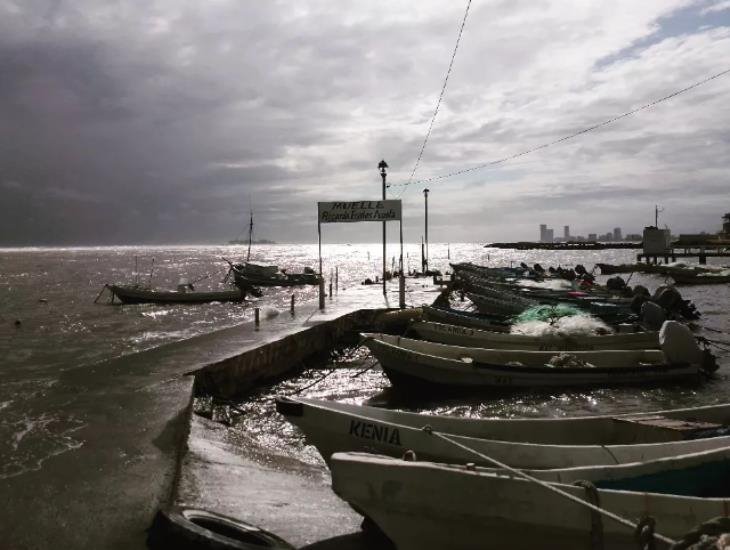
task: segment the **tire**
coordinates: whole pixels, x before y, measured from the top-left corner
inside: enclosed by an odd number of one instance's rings
[[[149,532],[148,541],[150,547],[156,550],[268,550],[294,550],[293,546],[277,536],[245,522],[223,515],[201,509],[176,507],[158,511]]]

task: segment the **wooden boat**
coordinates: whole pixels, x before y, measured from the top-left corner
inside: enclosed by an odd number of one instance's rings
[[[597,263],[595,264],[600,270],[602,275],[609,275],[627,273],[631,273],[640,270],[640,264],[624,264],[614,265],[603,263]]]
[[[602,549],[636,548],[635,529],[604,517],[598,530],[595,516],[584,506],[535,483],[506,472],[482,471],[468,467],[409,461],[356,453],[338,453],[331,458],[332,489],[356,510],[370,519],[393,541],[399,550],[459,550],[560,548],[566,550],[590,548],[595,536],[600,536]],[[655,531],[665,537],[680,538],[698,524],[719,516],[727,517],[730,503],[730,462],[724,452],[699,467],[691,462],[685,467],[674,469],[671,461],[654,467],[653,473],[612,480],[604,484],[598,479],[596,494],[600,507],[635,522],[649,515],[655,522]],[[570,483],[573,477],[568,475],[568,483],[549,482],[550,486],[558,488],[581,500],[591,500],[590,491]],[[682,494],[669,494],[656,492],[665,486]],[[655,540],[656,548],[669,548],[666,544]]]
[[[349,451],[367,451],[399,457],[407,450],[413,450],[420,459],[460,464],[469,462],[490,465],[471,453],[435,437],[424,428],[447,434],[461,443],[511,466],[523,468],[567,468],[580,466],[637,462],[714,449],[730,445],[730,436],[716,434],[730,433],[726,427],[730,422],[730,404],[609,416],[554,418],[484,419],[422,414],[298,397],[278,397],[276,401],[277,410],[302,431],[328,463],[333,453]]]
[[[478,313],[460,310],[442,308],[431,306],[422,306],[423,318],[430,321],[446,323],[464,326],[468,326],[496,332],[509,332],[509,325],[505,322],[504,317],[484,315]]]
[[[309,272],[292,274],[276,271],[272,274],[256,274],[247,270],[240,270],[241,264],[232,265],[235,283],[240,286],[253,286],[270,287],[279,286],[283,287],[309,285],[315,285],[319,283],[319,276],[313,272]],[[250,264],[243,264],[244,268]]]
[[[445,388],[492,389],[581,386],[658,383],[685,378],[698,378],[702,370],[702,353],[691,335],[686,341],[691,347],[685,351],[673,351],[671,357],[659,350],[616,350],[560,352],[521,350],[499,350],[454,346],[383,334],[363,334],[363,344],[370,349],[393,385],[412,388],[434,386]]]
[[[688,269],[686,273],[673,272],[671,276],[676,284],[687,285],[725,284],[730,283],[730,274],[723,274],[724,272],[716,274],[706,272],[700,273]]]
[[[242,301],[245,297],[245,293],[238,288],[233,288],[229,290],[215,291],[190,291],[176,290],[178,291],[151,289],[145,288],[134,285],[127,286],[123,285],[107,285],[113,295],[123,303],[203,303],[217,301],[223,302],[228,301]]]
[[[513,315],[518,314],[531,307],[538,305],[537,301],[522,299],[508,299],[493,297],[472,293],[467,293],[468,298],[472,301],[480,313],[489,314]]]
[[[415,333],[420,338],[433,342],[461,346],[494,349],[535,350],[602,350],[654,349],[659,347],[658,332],[617,333],[602,335],[568,334],[558,333],[536,336],[521,334],[507,334],[448,324],[429,322],[414,322],[409,325],[409,332]]]

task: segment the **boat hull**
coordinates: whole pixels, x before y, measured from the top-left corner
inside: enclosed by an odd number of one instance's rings
[[[439,464],[400,461],[381,457],[345,453],[332,456],[332,489],[357,510],[371,519],[402,550],[458,549],[463,550],[518,548],[531,549],[540,548],[582,549],[591,547],[592,514],[590,510],[537,484],[507,474],[481,473]],[[727,517],[730,501],[722,498],[703,498],[652,493],[597,489],[600,506],[634,522],[649,514],[656,522],[656,532],[675,539],[680,538],[699,524],[718,516]],[[604,518],[602,524],[604,549],[632,548],[636,545],[632,528]],[[582,487],[564,484],[550,484],[582,500],[589,498]]]
[[[687,363],[667,364],[661,351],[645,350],[575,352],[571,354],[583,361],[596,361],[596,366],[556,368],[544,366],[551,358],[551,352],[516,350],[487,350],[423,342],[385,335],[365,336],[364,345],[369,348],[394,386],[426,390],[442,388],[465,389],[495,389],[504,390],[520,388],[596,386],[653,384],[681,379],[699,379],[700,366]]]
[[[189,292],[167,291],[152,290],[126,287],[114,285],[110,285],[109,288],[118,299],[123,303],[127,304],[150,303],[206,303],[216,301],[222,302],[233,301],[242,301],[245,297],[244,293],[239,289],[211,292],[197,292],[193,291]]]
[[[683,440],[696,432],[670,429],[659,424],[636,422],[641,418],[628,416],[555,419],[470,419],[441,416],[432,416],[302,398],[278,398],[277,410],[304,432],[309,443],[314,445],[328,463],[333,453],[348,451],[363,451],[399,457],[407,450],[413,450],[420,459],[459,464],[470,462],[491,466],[473,454],[433,436],[423,427],[430,426],[432,430],[449,434],[461,443],[514,467],[529,468],[568,468],[580,466],[629,463],[721,448],[730,445],[730,436]],[[709,408],[668,411],[662,414],[678,419],[701,418],[724,423],[730,420],[730,405]],[[648,413],[649,418],[663,413]]]
[[[590,350],[651,349],[659,347],[658,332],[644,332],[603,335],[574,335],[558,333],[544,336],[533,336],[521,334],[506,334],[447,324],[428,322],[414,322],[408,328],[421,338],[434,342],[462,346],[496,349],[568,350]]]

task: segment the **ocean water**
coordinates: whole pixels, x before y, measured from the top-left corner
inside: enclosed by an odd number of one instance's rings
[[[219,289],[229,266],[220,258],[243,259],[245,246],[188,246],[180,247],[131,247],[0,249],[0,366],[4,378],[0,388],[0,479],[43,467],[44,459],[62,452],[71,452],[81,443],[73,437],[80,423],[53,410],[31,410],[26,404],[29,399],[49,393],[63,371],[151,348],[248,321],[253,317],[252,304],[217,303],[194,305],[109,305],[107,293],[95,305],[94,301],[105,283],[151,282],[157,288],[174,288],[182,277],[195,282],[198,289]],[[730,359],[728,351],[716,350],[721,367],[716,380],[701,386],[646,389],[602,389],[580,392],[526,393],[472,401],[397,403],[388,396],[388,381],[377,368],[366,369],[370,360],[360,352],[337,362],[339,369],[301,394],[316,397],[375,403],[431,413],[490,416],[586,414],[722,401],[730,390],[726,373]],[[234,421],[231,439],[247,434],[265,445],[314,462],[317,454],[305,445],[300,436],[273,411],[273,395],[297,391],[325,374],[321,369],[311,369],[273,387],[264,388],[240,406],[249,412]],[[469,261],[492,266],[540,262],[544,267],[582,263],[590,270],[595,262],[622,263],[633,261],[636,250],[612,250],[588,252],[489,250],[478,244],[430,245],[431,266],[446,271],[449,261]],[[324,273],[327,278],[337,268],[341,290],[379,274],[382,264],[380,244],[324,245]],[[681,288],[683,295],[693,300],[703,315],[699,322],[699,333],[730,345],[730,285]],[[317,268],[317,245],[255,245],[252,260],[275,264],[297,273],[307,266]],[[265,295],[254,301],[257,307],[287,310],[292,289],[265,289]],[[642,283],[652,291],[665,281],[660,276],[633,275],[630,284]],[[406,246],[406,267],[420,267],[420,246]],[[298,302],[317,298],[315,287],[300,287],[294,290]],[[389,255],[397,254],[395,246],[389,246]]]

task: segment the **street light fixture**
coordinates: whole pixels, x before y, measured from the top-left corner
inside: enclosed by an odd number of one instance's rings
[[[383,267],[382,274],[383,294],[386,295],[386,271],[387,267],[386,254],[386,222],[382,221],[383,256],[382,263]],[[386,201],[386,181],[388,165],[384,159],[379,162],[378,167],[382,180],[382,199]]]

